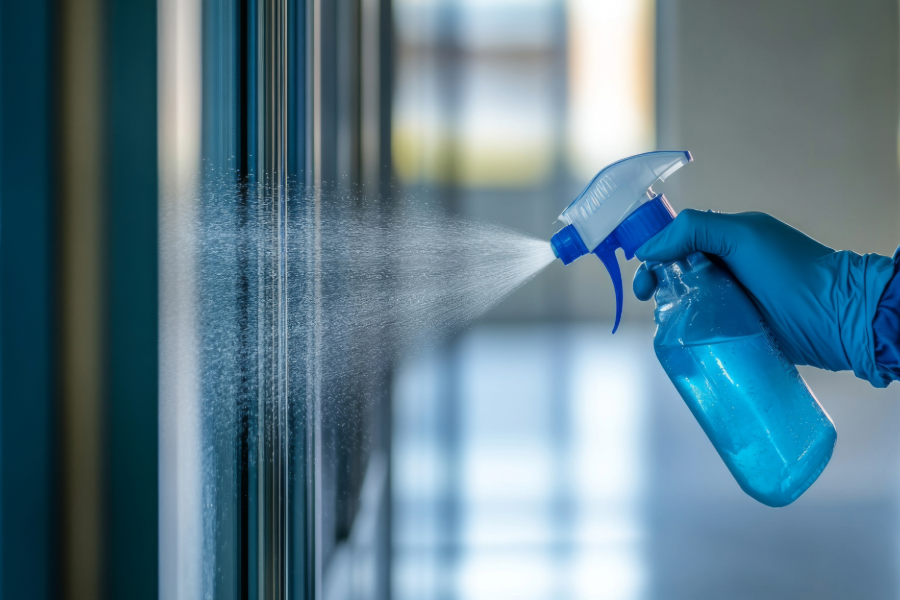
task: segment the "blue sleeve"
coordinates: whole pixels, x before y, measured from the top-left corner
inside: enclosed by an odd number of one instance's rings
[[[875,362],[887,381],[900,379],[900,279],[897,275],[900,258],[900,247],[894,254],[894,274],[880,299],[872,325],[873,330]]]

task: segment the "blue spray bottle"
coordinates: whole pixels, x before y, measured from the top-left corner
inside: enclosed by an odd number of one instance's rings
[[[712,263],[699,251],[680,261],[651,265],[657,278],[654,349],[664,369],[743,491],[758,501],[772,507],[786,506],[798,498],[817,478],[831,458],[837,436],[833,424],[792,363],[780,349],[778,341],[754,305],[729,272]],[[674,220],[675,213],[664,196],[655,194],[650,187],[693,160],[688,151],[663,151],[637,155],[611,164],[598,173],[579,196],[561,213],[560,220],[568,224],[550,239],[554,254],[567,265],[584,254],[595,253],[607,268],[615,287],[616,307],[615,333],[621,317],[623,295],[621,275],[615,253],[619,247],[630,260],[635,250]]]

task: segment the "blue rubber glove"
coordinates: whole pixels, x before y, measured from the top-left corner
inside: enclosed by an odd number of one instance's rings
[[[729,269],[744,287],[778,337],[784,351],[797,365],[809,365],[833,371],[850,370],[876,387],[885,387],[892,379],[878,369],[874,356],[873,320],[881,296],[893,275],[893,261],[888,257],[873,254],[861,255],[848,251],[835,251],[775,218],[763,213],[725,214],[684,209],[671,224],[637,250],[636,255],[642,261],[668,261],[680,259],[695,251],[701,251]],[[633,287],[636,296],[642,300],[651,299],[657,283],[652,272],[641,264],[634,278]]]

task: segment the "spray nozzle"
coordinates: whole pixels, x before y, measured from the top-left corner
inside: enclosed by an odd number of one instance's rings
[[[621,317],[623,298],[622,282],[615,251],[622,247],[627,259],[632,258],[636,250],[674,219],[675,213],[664,196],[654,194],[651,187],[658,181],[663,181],[670,175],[693,159],[688,151],[659,151],[632,156],[609,165],[599,172],[581,193],[562,213],[558,219],[568,224],[551,238],[551,246],[555,255],[567,265],[579,257],[589,253],[596,254],[607,268],[615,288],[616,300],[616,317],[613,333],[617,330]]]

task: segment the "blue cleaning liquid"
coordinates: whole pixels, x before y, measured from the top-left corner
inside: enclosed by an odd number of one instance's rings
[[[794,366],[781,350],[774,334],[745,294],[726,272],[713,265],[701,254],[695,254],[682,261],[655,267],[658,280],[655,349],[662,366],[741,488],[750,496],[768,506],[781,507],[791,503],[808,489],[828,464],[836,441],[835,427]]]

